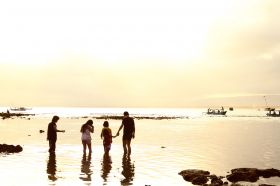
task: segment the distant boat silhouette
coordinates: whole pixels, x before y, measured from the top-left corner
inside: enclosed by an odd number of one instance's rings
[[[272,117],[280,117],[280,110],[276,110],[275,108],[269,108],[269,110],[266,110],[269,112],[265,115]]]
[[[224,110],[222,106],[222,109],[214,109],[208,108],[207,113],[209,115],[226,115],[227,111]]]
[[[14,107],[9,109],[12,111],[22,111],[31,110],[31,108],[21,107]]]

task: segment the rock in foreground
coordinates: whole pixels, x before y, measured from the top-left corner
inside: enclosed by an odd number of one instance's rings
[[[0,144],[0,153],[17,153],[22,151],[24,149],[19,145],[13,146],[15,145]]]
[[[246,182],[255,182],[259,180],[259,177],[267,178],[274,177],[280,177],[280,170],[274,169],[275,168],[267,169],[247,168],[236,168],[238,169],[233,169],[231,170],[231,174],[227,175],[226,178],[227,180],[233,183],[236,183],[241,181]],[[211,176],[209,171],[200,170],[196,169],[187,169],[189,170],[184,170],[179,173],[182,177],[183,176],[184,180],[188,181],[195,185],[213,185],[217,186],[222,185],[227,185],[228,183],[227,181],[223,182],[222,179],[225,177],[220,176],[212,175]],[[210,184],[207,184],[210,178],[211,182]]]
[[[210,174],[210,172],[202,170],[192,169],[187,169],[189,170],[184,170],[179,173],[179,174],[183,176],[183,178],[187,181],[192,182],[192,184],[197,185],[202,185],[207,183],[208,181],[207,175],[208,177]]]
[[[261,176],[265,178],[273,177],[276,176],[280,177],[280,171],[276,169],[265,169],[247,168],[239,168],[235,169],[232,169],[231,172],[232,172],[231,174],[226,176],[229,181],[232,182],[246,181],[249,182],[256,182]]]

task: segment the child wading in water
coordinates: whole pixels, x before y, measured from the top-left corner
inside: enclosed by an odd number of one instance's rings
[[[109,154],[109,152],[111,148],[112,141],[112,137],[116,137],[114,136],[112,136],[112,132],[110,128],[109,127],[109,123],[108,121],[104,121],[103,126],[103,128],[101,134],[101,140],[103,137],[103,142],[104,150],[105,154]]]
[[[92,122],[92,120],[88,120],[85,124],[83,124],[80,131],[82,134],[81,138],[83,146],[83,153],[86,153],[86,148],[87,146],[90,154],[92,152],[91,143],[91,139],[92,141],[91,134],[89,134],[94,132],[93,120]]]

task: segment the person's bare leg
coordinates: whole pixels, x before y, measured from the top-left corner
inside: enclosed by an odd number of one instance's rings
[[[90,153],[92,152],[91,143],[88,143],[89,154]]]
[[[129,156],[131,153],[131,140],[127,140],[128,154]]]
[[[83,140],[82,145],[83,143],[83,153],[86,153],[86,144]]]
[[[123,146],[124,154],[127,154],[127,147],[126,149],[127,144],[127,140],[123,140]]]

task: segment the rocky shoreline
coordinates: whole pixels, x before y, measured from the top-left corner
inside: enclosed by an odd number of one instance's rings
[[[14,117],[20,117],[31,116],[35,116],[35,114],[31,114],[21,113],[15,113],[5,112],[1,112],[0,115],[1,118],[2,116],[2,119],[6,119]]]
[[[230,181],[234,185],[238,182],[242,181],[247,182],[257,182],[259,179],[259,177],[267,178],[274,177],[280,177],[280,170],[274,169],[275,168],[268,169],[246,168],[237,168],[231,170],[231,174],[224,176],[217,176],[213,174],[212,173],[211,175],[209,171],[194,169],[190,169],[184,170],[178,173],[187,181],[190,182],[194,185],[210,185],[208,186],[214,185],[212,186],[228,185]],[[268,185],[262,184],[259,186],[270,186]]]
[[[188,119],[188,117],[169,116],[168,116],[133,116],[133,118],[139,120],[144,119],[159,120],[184,119]],[[123,116],[113,115],[103,115],[101,116],[86,116],[74,117],[70,117],[70,118],[74,119],[87,118],[98,119],[109,120],[107,119],[116,120],[122,120],[123,118]],[[35,114],[20,113],[2,112],[0,113],[0,117],[2,117],[2,119],[6,119],[16,117],[22,117],[31,116],[35,116]]]

